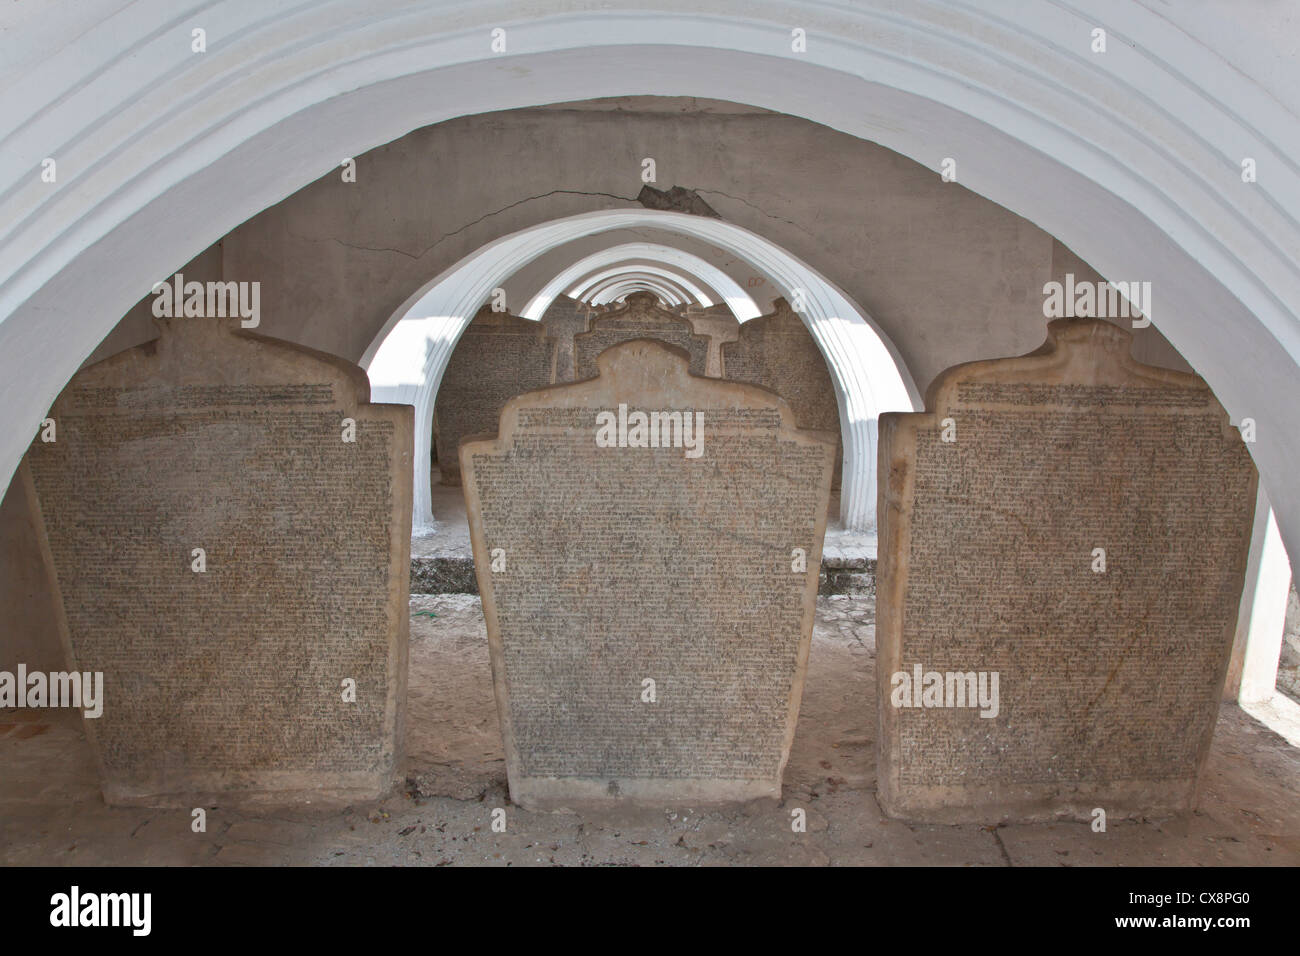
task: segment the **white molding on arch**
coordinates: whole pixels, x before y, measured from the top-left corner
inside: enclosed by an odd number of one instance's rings
[[[473,253],[411,295],[377,335],[361,361],[372,380],[372,400],[405,402],[415,406],[415,481],[413,527],[417,533],[437,527],[432,513],[430,460],[433,408],[442,375],[460,334],[494,289],[524,264],[557,245],[584,236],[630,227],[649,225],[708,241],[770,274],[789,299],[793,289],[802,289],[807,308],[801,317],[821,349],[837,391],[844,453],[839,522],[851,530],[874,529],[876,496],[876,426],[882,411],[918,409],[920,400],[915,383],[893,347],[872,320],[835,287],[800,260],[764,238],[726,221],[672,212],[637,210],[591,212],[536,226],[498,240]]]
[[[1300,432],[1293,419],[1300,395],[1300,107],[1288,4],[1256,6],[1246,16],[1228,0],[1179,5],[1107,0],[1063,0],[1054,3],[862,0],[616,0],[559,12],[525,0],[430,3],[411,0],[202,0],[180,9],[168,0],[53,5],[39,17],[8,12],[0,43],[0,400],[7,426],[0,436],[0,475],[11,477],[42,416],[83,359],[149,287],[245,220],[360,153],[425,125],[459,116],[591,97],[654,93],[731,100],[800,116],[883,145],[936,170],[945,157],[957,158],[958,183],[1039,225],[1108,277],[1152,282],[1161,331],[1208,381],[1235,419],[1253,417],[1260,437],[1251,447],[1292,553],[1300,553]],[[208,33],[208,53],[191,53],[188,32],[201,19]],[[1100,26],[1112,38],[1105,55],[1091,52],[1090,33]],[[491,51],[490,30],[508,27],[508,53]],[[807,51],[791,51],[791,24],[807,31]],[[1255,159],[1258,182],[1241,182],[1240,162]],[[46,157],[59,162],[56,183],[39,177]]]
[[[521,314],[529,318],[540,318],[556,296],[590,273],[604,266],[631,261],[646,261],[659,264],[666,269],[675,269],[678,276],[693,276],[703,283],[730,308],[740,323],[759,315],[760,311],[754,301],[734,279],[715,265],[694,254],[659,243],[635,242],[615,245],[581,259],[557,275],[534,296]],[[700,302],[707,307],[711,302]]]
[[[607,305],[632,292],[645,291],[653,293],[670,309],[693,304],[708,305],[712,304],[708,293],[693,284],[689,287],[682,284],[664,270],[653,270],[644,268],[626,271],[620,269],[610,270],[590,282],[584,281],[584,286],[569,297],[594,305]]]
[[[688,277],[656,265],[645,263],[626,263],[583,278],[574,285],[567,294],[571,298],[581,301],[597,303],[595,297],[611,287],[632,279],[649,282],[656,281],[674,289],[681,300],[678,304],[692,303],[706,307],[714,304],[710,292]]]

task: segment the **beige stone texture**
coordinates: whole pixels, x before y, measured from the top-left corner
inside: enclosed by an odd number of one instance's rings
[[[880,554],[878,592],[879,795],[887,813],[914,821],[944,823],[1072,818],[1090,820],[1098,807],[1111,819],[1187,810],[1195,803],[1197,779],[1210,745],[1241,595],[1255,500],[1256,474],[1244,443],[1203,381],[1193,375],[1140,364],[1131,357],[1129,333],[1098,319],[1050,322],[1046,344],[1026,356],[958,365],[939,376],[929,391],[925,413],[887,413],[880,422]],[[948,674],[998,675],[998,708],[962,706]],[[914,674],[945,674],[943,697],[918,700],[897,674]]]
[[[778,298],[773,305],[773,312],[750,320],[740,325],[736,340],[721,345],[722,374],[726,379],[757,384],[776,392],[789,402],[795,413],[799,427],[833,432],[837,437],[836,460],[833,487],[839,487],[843,454],[837,395],[826,360],[812,335],[784,298]]]
[[[437,461],[443,484],[457,485],[461,482],[457,448],[462,438],[494,429],[506,401],[517,394],[550,384],[554,377],[555,349],[543,323],[504,313],[494,312],[486,304],[466,328],[452,353],[439,387],[434,410]]]
[[[651,340],[635,340],[610,349],[598,357],[599,378],[520,395],[506,405],[497,438],[461,445],[466,503],[504,741],[511,798],[527,808],[550,808],[613,803],[716,802],[778,796],[799,707],[813,623],[834,445],[833,436],[800,430],[788,405],[766,389],[690,375],[687,353]],[[688,447],[635,447],[634,413],[668,410],[703,416],[701,455],[687,458]],[[601,412],[618,415],[624,405],[630,423],[628,448],[597,445]],[[795,548],[806,556],[796,571]]]
[[[702,309],[693,306],[685,309],[683,314],[691,323],[695,334],[709,337],[709,347],[706,371],[706,376],[718,378],[723,377],[722,349],[724,344],[737,341],[741,326],[731,309],[725,305],[717,305]]]
[[[686,351],[689,355],[691,375],[704,376],[707,371],[710,339],[696,334],[690,320],[663,308],[654,294],[646,292],[634,292],[626,297],[623,305],[592,315],[589,331],[574,336],[575,366],[575,379],[579,381],[597,376],[596,357],[607,349],[624,342],[642,338],[657,340]]]
[[[551,383],[564,383],[574,381],[574,336],[588,331],[593,310],[590,306],[566,296],[557,296],[540,319],[545,329],[545,335],[555,343],[555,365]],[[495,427],[495,420],[491,426],[488,430]]]
[[[362,370],[339,358],[243,331],[236,320],[160,320],[161,337],[80,371],[54,404],[57,442],[33,444],[29,456],[45,534],[65,613],[64,648],[75,669],[104,673],[103,716],[84,720],[107,802],[190,807],[213,802],[325,802],[379,797],[390,787],[401,760],[406,687],[411,489],[412,408],[368,403],[369,384]],[[344,700],[346,680],[355,681],[355,703]],[[195,548],[205,551],[205,570],[195,570]],[[346,418],[355,424],[355,441],[345,441]]]

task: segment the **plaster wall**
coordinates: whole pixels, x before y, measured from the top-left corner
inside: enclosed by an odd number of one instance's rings
[[[263,332],[358,361],[392,314],[412,292],[485,243],[538,223],[599,209],[636,209],[643,156],[655,157],[660,187],[677,184],[693,189],[729,221],[761,234],[820,271],[872,315],[900,352],[921,391],[938,372],[962,361],[1019,354],[1037,347],[1045,327],[1042,286],[1078,261],[1033,224],[894,152],[802,119],[773,113],[683,113],[649,98],[635,100],[642,110],[593,108],[508,111],[454,120],[415,132],[358,158],[356,184],[331,173],[240,226],[222,241],[224,278],[262,281]],[[1135,347],[1166,357],[1162,364],[1183,366],[1154,329],[1137,330]]]

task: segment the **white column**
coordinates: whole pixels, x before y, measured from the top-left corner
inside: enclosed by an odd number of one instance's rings
[[[1291,580],[1291,567],[1266,494],[1261,486],[1258,494],[1255,525],[1239,615],[1238,633],[1244,644],[1237,700],[1242,704],[1263,702],[1273,697],[1284,630],[1285,615]]]

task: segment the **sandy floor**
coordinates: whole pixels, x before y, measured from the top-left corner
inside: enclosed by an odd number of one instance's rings
[[[874,796],[874,608],[866,598],[822,598],[801,715],[780,806],[770,801],[710,810],[687,807],[596,813],[531,813],[509,804],[481,610],[472,595],[413,596],[408,781],[383,801],[345,808],[261,811],[209,808],[207,832],[193,833],[188,812],[107,807],[99,796],[92,760],[78,721],[50,711],[24,721],[0,735],[0,862],[8,864],[123,864],[528,865],[575,864],[650,865],[809,864],[920,865],[1300,865],[1300,752],[1229,704],[1222,709],[1199,808],[1184,818],[1110,823],[1107,833],[1093,833],[1085,823],[1062,823],[988,828],[911,826],[884,818]],[[793,808],[807,811],[807,833],[791,832]],[[506,832],[492,832],[492,810],[505,809]]]

